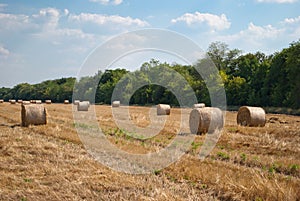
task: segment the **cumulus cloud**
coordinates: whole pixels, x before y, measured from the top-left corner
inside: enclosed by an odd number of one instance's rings
[[[101,3],[103,5],[107,5],[111,4],[114,5],[118,5],[122,3],[124,1],[122,0],[90,0],[90,2]]]
[[[43,8],[45,9],[41,9],[38,14],[35,14],[31,16],[39,23],[42,24],[44,24],[44,28],[47,29],[53,30],[54,29],[57,27],[59,19],[60,19],[60,11],[54,8]]]
[[[144,27],[150,25],[145,21],[141,20],[137,18],[125,17],[120,16],[116,15],[109,15],[111,16],[105,15],[96,14],[86,13],[82,13],[78,15],[70,15],[69,18],[71,21],[84,22],[91,22],[99,25],[112,24],[127,26],[133,26]]]
[[[30,22],[29,16],[25,15],[18,15],[12,14],[0,13],[0,27],[1,25],[0,33],[1,31],[10,30],[17,30],[29,28],[32,28],[32,24]]]
[[[299,0],[257,0],[257,2],[264,3],[277,3],[281,4],[286,3],[294,3],[298,1]]]
[[[231,23],[230,23],[225,14],[220,15],[220,16],[208,13],[204,13],[197,12],[193,13],[186,13],[183,15],[175,19],[173,19],[170,21],[174,24],[179,22],[183,22],[190,26],[194,24],[202,23],[206,23],[211,29],[216,30],[222,30],[230,28]]]
[[[284,23],[288,24],[292,24],[300,22],[300,16],[293,18],[285,18],[283,22]]]

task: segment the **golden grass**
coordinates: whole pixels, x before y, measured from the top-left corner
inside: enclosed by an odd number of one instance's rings
[[[177,162],[162,170],[149,175],[132,175],[116,172],[98,163],[87,154],[76,132],[72,116],[72,105],[57,104],[45,105],[48,111],[48,124],[41,126],[20,127],[21,118],[20,113],[20,105],[12,105],[5,103],[0,105],[0,200],[300,200],[300,117],[295,116],[267,114],[267,123],[265,127],[244,127],[236,125],[236,112],[227,112],[224,132],[210,155],[203,162],[197,157],[206,136],[196,136],[195,140],[187,153]],[[160,133],[151,139],[144,140],[131,138],[126,136],[126,129],[117,129],[113,120],[110,106],[96,106],[97,118],[108,139],[118,147],[131,153],[146,153],[156,151],[166,146],[179,131],[180,109],[172,109],[171,115],[167,117],[166,125]],[[149,125],[149,108],[139,107],[130,107],[130,117],[138,126],[145,127]],[[183,112],[188,113],[189,109]]]

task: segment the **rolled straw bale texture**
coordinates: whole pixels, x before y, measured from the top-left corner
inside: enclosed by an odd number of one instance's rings
[[[23,100],[18,100],[17,103],[22,104]]]
[[[0,99],[0,103],[3,103],[5,101],[2,99]]]
[[[22,126],[24,126],[26,127],[30,125],[40,125],[47,124],[47,114],[46,110],[43,105],[34,105],[30,104],[32,105],[22,105],[21,108],[21,112]]]
[[[254,126],[252,127],[259,126],[265,126],[266,121],[265,112],[263,108],[259,107],[242,106],[241,108],[240,106],[237,116],[237,124],[244,126]]]
[[[45,100],[45,103],[48,104],[52,104],[52,101],[50,100]]]
[[[194,103],[193,108],[204,108],[205,106],[205,104],[203,103],[197,103],[199,104],[195,104]]]
[[[12,104],[16,104],[16,100],[10,100],[9,102]]]
[[[120,107],[120,101],[113,101],[112,103],[112,107]]]
[[[36,100],[30,100],[30,103],[35,104],[36,102]]]
[[[79,102],[79,104],[77,106],[77,110],[80,111],[88,111],[90,104],[90,102],[88,101],[82,101],[84,102]]]
[[[219,130],[223,128],[224,124],[224,119],[222,111],[218,108],[210,107],[206,107],[204,108],[196,108],[191,111],[189,119],[189,125],[191,133],[193,134],[212,133],[216,130],[219,129]]]
[[[64,100],[64,104],[69,104],[69,100]]]
[[[75,100],[74,103],[74,105],[78,105],[80,102],[79,100]]]
[[[30,101],[24,101],[23,100],[22,105],[30,105],[31,104]]]
[[[42,101],[40,100],[36,100],[36,104],[42,104]]]
[[[170,115],[170,109],[171,109],[170,105],[164,104],[158,104],[157,107],[157,115]]]

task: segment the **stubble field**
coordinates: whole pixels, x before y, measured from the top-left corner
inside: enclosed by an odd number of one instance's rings
[[[73,119],[72,105],[57,104],[45,105],[48,112],[48,125],[39,126],[21,127],[20,106],[3,103],[0,108],[0,200],[258,200],[300,200],[300,116],[267,114],[267,122],[265,127],[241,127],[236,124],[236,112],[226,112],[226,121],[224,130],[217,144],[208,157],[203,162],[199,159],[198,155],[206,135],[196,136],[188,151],[176,162],[164,169],[154,171],[150,174],[142,175],[133,175],[115,171],[95,161],[86,151],[78,136]],[[164,148],[174,137],[180,128],[180,109],[171,109],[171,115],[167,117],[166,124],[159,134],[150,139],[142,140],[127,136],[126,128],[117,128],[113,118],[110,106],[96,106],[97,119],[108,140],[117,147],[128,152],[142,154],[157,151]],[[149,108],[131,106],[130,111],[130,119],[139,126],[144,127],[149,125]],[[185,108],[185,113],[188,114],[189,110]]]

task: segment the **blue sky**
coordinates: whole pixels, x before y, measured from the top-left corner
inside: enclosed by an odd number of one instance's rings
[[[260,51],[269,54],[279,51],[288,46],[293,41],[297,41],[300,37],[300,0],[197,0],[77,0],[64,0],[54,1],[48,0],[38,1],[28,0],[24,1],[8,0],[0,0],[0,65],[1,69],[0,80],[0,87],[11,87],[19,83],[37,83],[45,80],[72,76],[76,76],[82,64],[88,55],[99,45],[114,36],[130,31],[148,28],[161,28],[177,32],[189,38],[199,45],[205,51],[211,42],[220,41],[227,43],[229,47],[241,49],[244,53]],[[143,59],[138,60],[141,62],[150,58],[144,55]],[[166,57],[166,61],[171,62],[170,57]],[[165,60],[163,54],[159,59]]]

